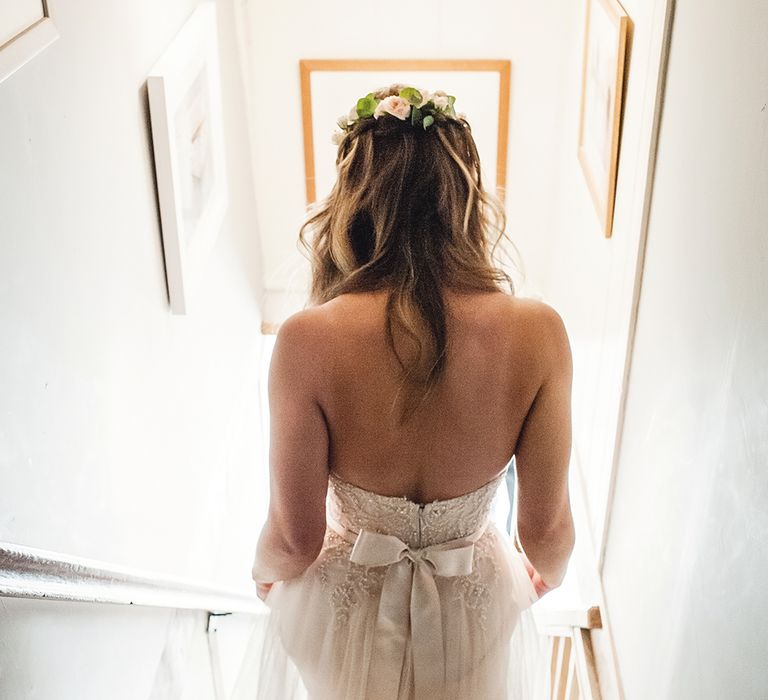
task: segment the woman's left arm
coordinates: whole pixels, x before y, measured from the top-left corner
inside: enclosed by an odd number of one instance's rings
[[[321,549],[326,529],[325,506],[328,482],[328,459],[329,437],[326,419],[318,400],[325,376],[323,357],[327,357],[324,339],[322,310],[314,307],[297,312],[282,323],[278,332],[270,364],[268,384],[270,419],[270,500],[267,521],[259,537],[252,575],[256,583],[265,584],[298,576],[315,560]]]

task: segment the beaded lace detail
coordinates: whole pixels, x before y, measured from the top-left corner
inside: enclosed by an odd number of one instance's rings
[[[454,498],[419,504],[405,497],[385,496],[358,487],[334,475],[330,475],[328,508],[329,514],[337,523],[353,533],[363,529],[396,536],[412,548],[423,547],[470,535],[486,523],[494,496],[507,470],[489,482],[472,492]],[[322,551],[318,559],[317,573],[333,607],[336,627],[346,624],[352,610],[363,598],[380,593],[387,567],[367,567],[350,561],[351,543],[328,527]],[[485,629],[486,611],[490,590],[499,574],[496,558],[493,554],[496,534],[489,528],[475,543],[472,573],[443,580],[450,582],[453,600],[461,601],[475,612],[481,628]]]

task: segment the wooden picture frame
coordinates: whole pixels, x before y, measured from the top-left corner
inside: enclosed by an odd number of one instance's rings
[[[3,4],[3,9],[0,15],[0,84],[60,37],[52,17],[48,0],[7,0]]]
[[[605,237],[611,237],[613,226],[621,123],[626,47],[629,17],[617,0],[587,0],[578,145],[578,157]]]
[[[484,166],[483,179],[486,187],[504,201],[506,182],[511,64],[509,60],[478,59],[303,59],[299,60],[304,147],[306,198],[308,205],[326,193],[322,187],[335,179],[335,147],[330,138],[340,114],[348,112],[358,98],[382,86],[393,83],[406,83],[432,90],[440,89],[457,96],[456,111],[466,113],[477,144],[482,166],[489,160],[494,183],[490,187]],[[335,112],[324,111],[321,117],[315,117],[317,90],[313,92],[314,78],[337,80],[337,87],[330,86]],[[497,110],[478,109],[478,100],[472,98],[472,89],[475,95],[489,93],[488,101],[499,104]],[[454,89],[465,84],[467,89]]]
[[[215,3],[207,1],[201,3],[150,72],[147,81],[158,196],[170,307],[173,314],[186,314],[189,309],[192,288],[216,241],[228,204],[228,189],[226,175]]]

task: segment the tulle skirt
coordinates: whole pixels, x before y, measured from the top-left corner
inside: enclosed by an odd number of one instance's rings
[[[362,567],[349,562],[349,550],[330,529],[327,533],[325,544],[318,559],[299,577],[274,584],[265,601],[270,611],[254,628],[234,692],[234,700],[422,700],[445,697],[454,700],[542,700],[549,697],[549,669],[545,639],[539,635],[530,607],[538,599],[523,563],[508,534],[491,522],[475,545],[473,572],[465,576],[434,576],[434,583],[439,601],[439,630],[426,649],[414,649],[414,638],[406,633],[406,646],[401,655],[383,655],[376,638],[382,634],[379,610],[386,567]],[[440,683],[424,686],[424,659],[440,657]],[[384,698],[373,674],[396,679]]]

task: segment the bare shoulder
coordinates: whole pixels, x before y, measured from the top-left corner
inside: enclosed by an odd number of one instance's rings
[[[571,349],[566,327],[561,315],[550,305],[540,300],[523,297],[509,297],[507,303],[508,312],[515,326],[523,331],[526,340],[535,350],[554,362],[569,364],[571,359]]]
[[[508,297],[514,313],[516,313],[535,329],[544,333],[551,332],[565,332],[565,325],[563,320],[559,313],[550,305],[543,301],[537,299],[525,297]]]
[[[383,309],[386,297],[379,293],[342,294],[322,304],[305,308],[289,316],[279,327],[277,342],[287,346],[300,346],[304,352],[318,358],[328,358],[344,348],[352,337],[364,337],[377,328],[376,324]]]
[[[276,342],[292,347],[297,346],[306,347],[321,341],[328,325],[328,311],[322,306],[304,308],[292,314],[281,323],[278,330]]]
[[[284,320],[279,326],[272,355],[272,366],[274,370],[290,374],[294,381],[301,379],[310,380],[313,376],[316,380],[322,375],[328,350],[330,321],[328,310],[320,306],[304,308],[294,313]]]

